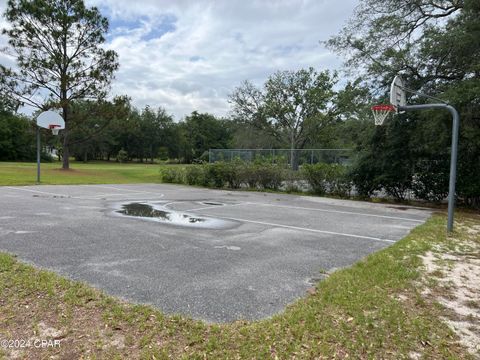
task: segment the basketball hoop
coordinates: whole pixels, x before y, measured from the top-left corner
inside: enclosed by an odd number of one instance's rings
[[[58,135],[60,128],[61,130],[61,125],[49,125],[48,128],[53,132],[51,133],[55,136]]]
[[[375,105],[371,107],[375,122],[375,125],[383,125],[383,123],[386,118],[391,112],[395,112],[397,108],[393,105],[380,104],[382,105]]]

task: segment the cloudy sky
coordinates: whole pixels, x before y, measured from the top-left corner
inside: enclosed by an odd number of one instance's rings
[[[85,0],[88,6],[97,6],[110,21],[110,30],[106,47],[113,49],[119,54],[120,68],[112,85],[112,94],[128,94],[138,108],[148,104],[154,107],[162,106],[179,120],[193,111],[208,112],[221,116],[229,111],[228,94],[245,79],[260,85],[276,70],[292,70],[311,66],[319,70],[340,68],[341,60],[322,46],[318,41],[327,39],[338,31],[352,12],[358,0],[176,0]],[[6,0],[0,0],[0,11],[4,11]]]

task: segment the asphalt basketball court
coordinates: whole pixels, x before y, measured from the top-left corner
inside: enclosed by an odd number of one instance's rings
[[[305,196],[252,192],[217,190],[160,184],[136,185],[87,185],[0,187],[0,250],[18,255],[21,260],[56,272],[71,279],[84,281],[110,294],[132,302],[152,304],[166,313],[179,313],[212,322],[225,322],[240,319],[257,319],[267,317],[281,311],[288,304],[305,295],[306,290],[323,277],[325,272],[350,265],[369,254],[391,245],[403,237],[413,228],[423,223],[431,214],[425,209]],[[134,210],[145,210],[154,217],[138,217],[125,206],[133,205]]]

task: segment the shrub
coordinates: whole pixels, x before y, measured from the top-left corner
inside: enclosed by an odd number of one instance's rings
[[[241,166],[239,168],[239,176],[241,179],[242,183],[246,184],[249,188],[256,189],[259,185],[259,177],[257,171],[257,167],[255,164],[248,162],[243,162]]]
[[[205,185],[220,188],[226,185],[230,188],[237,189],[245,184],[252,188],[256,188],[260,186],[265,189],[278,189],[282,183],[283,177],[282,169],[278,166],[270,164],[260,163],[251,163],[245,162],[239,159],[229,162],[219,162],[203,165],[205,177]]]
[[[171,167],[163,169],[162,169],[161,173],[162,177],[162,181],[166,183],[176,183],[181,184],[185,183],[185,170],[184,168],[176,167]]]
[[[223,162],[215,162],[217,163],[207,164],[204,165],[205,175],[205,186],[211,186],[217,188],[224,188],[226,181],[226,164]]]
[[[379,182],[377,177],[381,170],[378,166],[374,154],[370,152],[362,154],[356,160],[353,165],[349,170],[348,177],[355,187],[357,194],[360,198],[367,199],[373,196],[375,192],[381,189],[381,185]]]
[[[406,200],[409,191],[411,187],[411,179],[405,178],[398,179],[393,179],[389,177],[387,178],[381,178],[382,183],[387,195],[393,197],[395,201],[400,202]]]
[[[313,192],[318,195],[322,195],[326,194],[327,188],[327,183],[326,181],[328,169],[328,164],[318,163],[320,164],[308,165],[303,165],[301,171],[304,178],[310,186]]]
[[[326,180],[329,186],[328,191],[330,194],[342,197],[349,197],[352,187],[352,185],[348,175],[347,167],[343,165],[337,164],[329,164],[330,169],[331,170],[327,172],[327,176]]]
[[[125,163],[128,159],[128,155],[127,150],[126,152],[123,148],[118,152],[117,157],[117,161],[121,163]]]
[[[458,181],[457,186],[457,192],[459,199],[465,203],[465,205],[480,209],[480,165],[480,147],[468,146],[465,145],[460,148],[458,163],[458,173],[457,177]],[[480,139],[480,133],[478,130],[475,135],[473,133],[471,136],[476,136],[477,139]]]
[[[283,169],[276,165],[262,163],[258,163],[254,165],[254,170],[257,176],[258,183],[262,188],[266,189],[277,190],[281,185],[283,178]]]
[[[202,186],[206,185],[205,171],[203,166],[188,166],[185,172],[185,180],[188,185],[198,185]]]
[[[440,202],[447,197],[449,186],[449,165],[448,161],[442,160],[432,160],[430,161],[422,161],[417,164],[415,171],[414,181],[412,183],[412,189],[416,197],[427,201]]]
[[[224,179],[226,182],[228,187],[233,189],[237,189],[241,187],[242,183],[244,183],[244,173],[243,171],[246,164],[242,160],[236,159],[228,163],[225,163],[224,170]]]
[[[334,195],[345,197],[349,196],[351,189],[351,182],[348,176],[347,169],[345,166],[338,164],[331,164],[320,163],[312,165],[304,165],[301,170],[303,176],[308,183],[315,194],[324,195],[327,193]]]
[[[289,193],[294,192],[299,192],[301,191],[301,187],[299,187],[299,183],[302,179],[301,173],[298,171],[293,171],[289,169],[284,171],[285,187],[285,191]]]

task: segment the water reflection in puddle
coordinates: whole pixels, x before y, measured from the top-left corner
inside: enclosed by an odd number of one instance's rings
[[[234,227],[238,224],[234,221],[198,216],[174,210],[158,205],[153,205],[146,203],[133,202],[135,203],[121,204],[121,210],[117,210],[116,213],[126,216],[153,220],[174,225],[191,226],[214,229],[222,229]]]
[[[192,223],[205,222],[205,218],[195,217],[185,213],[181,213],[174,211],[169,211],[156,209],[152,206],[147,204],[141,203],[132,203],[128,204],[123,204],[122,209],[117,212],[128,216],[143,217],[157,218],[162,221],[180,224],[187,223]]]

